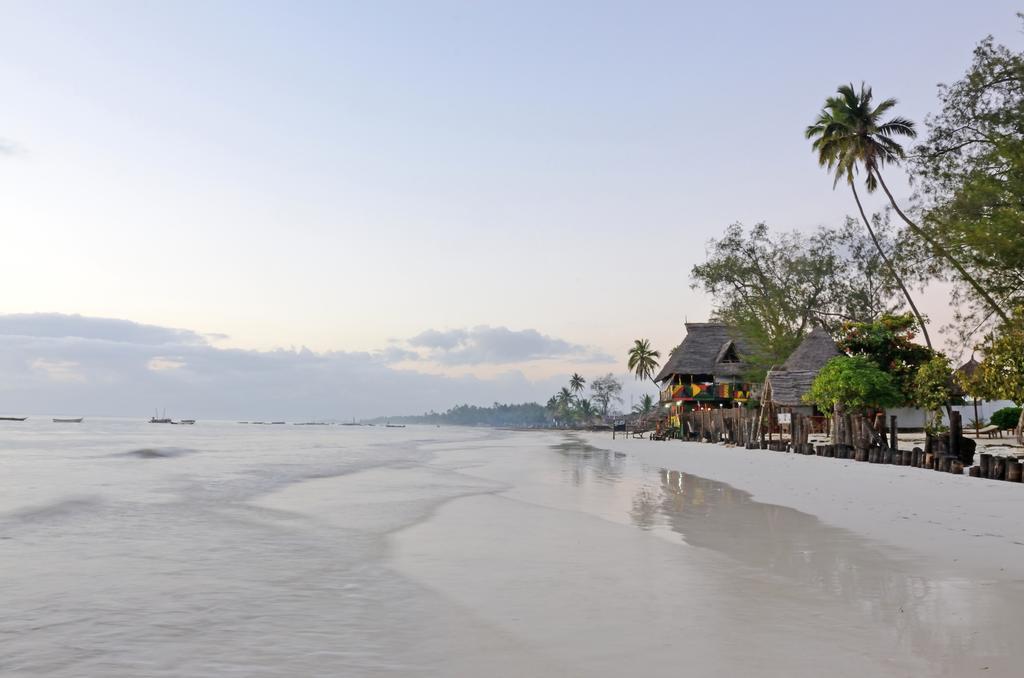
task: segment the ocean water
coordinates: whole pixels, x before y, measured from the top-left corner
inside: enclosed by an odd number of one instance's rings
[[[266,425],[208,422],[181,427],[118,419],[86,419],[82,424],[55,424],[47,417],[34,417],[22,423],[0,421],[0,676],[314,675],[326,670],[337,676],[417,671],[393,650],[412,626],[401,609],[412,594],[396,575],[380,565],[386,533],[422,519],[437,502],[465,490],[424,483],[416,492],[381,500],[370,486],[344,510],[353,518],[349,527],[258,504],[260,499],[303,483],[385,468],[417,467],[429,457],[422,446],[441,437],[448,442],[487,436],[481,432],[420,428]]]

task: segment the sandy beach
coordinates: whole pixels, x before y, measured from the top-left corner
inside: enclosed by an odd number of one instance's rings
[[[790,455],[752,452],[709,445],[612,439],[607,435],[516,434],[481,447],[437,450],[434,464],[461,475],[507,484],[507,488],[447,502],[426,521],[394,534],[391,567],[473,614],[481,654],[445,666],[454,675],[559,675],[614,676],[636,671],[656,675],[847,676],[1016,676],[1024,656],[1018,641],[1024,611],[1024,531],[1018,518],[1024,503],[1023,487]]]

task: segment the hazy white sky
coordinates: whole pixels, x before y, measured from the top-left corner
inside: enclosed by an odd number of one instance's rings
[[[801,133],[839,82],[867,80],[879,95],[900,97],[900,113],[919,120],[936,108],[935,83],[957,78],[968,65],[972,46],[987,33],[1019,46],[1014,2],[860,2],[856,11],[836,3],[542,2],[0,2],[0,313],[67,313],[197,331],[218,347],[257,350],[305,346],[316,352],[409,350],[409,340],[431,330],[463,337],[457,358],[433,356],[430,371],[489,378],[512,369],[538,381],[584,366],[591,373],[616,369],[633,338],[646,335],[665,351],[679,340],[683,318],[705,320],[710,305],[687,285],[689,268],[704,257],[704,242],[735,220],[797,229],[837,223],[852,210],[845,192],[833,193]],[[922,304],[941,318],[944,294]]]

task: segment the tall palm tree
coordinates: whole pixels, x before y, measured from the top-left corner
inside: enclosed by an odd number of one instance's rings
[[[657,386],[653,379],[659,366],[660,353],[652,348],[648,339],[636,339],[633,346],[628,352],[628,368],[638,380],[649,379]]]
[[[574,395],[568,387],[562,387],[555,396],[555,398],[560,416],[566,422],[572,418],[574,401]]]
[[[575,373],[570,377],[569,387],[575,394],[579,394],[583,389],[586,382],[585,378],[578,374],[579,373]]]
[[[815,149],[819,151],[819,161],[828,164],[823,158],[834,157],[838,180],[840,173],[847,175],[855,171],[859,164],[866,173],[865,182],[868,192],[873,192],[880,185],[895,211],[911,230],[930,246],[937,255],[945,259],[1003,321],[1008,321],[1008,315],[982,286],[950,252],[907,216],[899,206],[885,183],[880,170],[886,164],[896,164],[906,156],[903,147],[892,137],[899,136],[915,139],[916,131],[912,121],[897,117],[881,123],[882,116],[896,105],[896,99],[887,99],[872,109],[872,89],[862,84],[858,94],[852,84],[838,87],[837,96],[828,99],[819,121],[807,129],[808,138],[818,137],[821,141],[815,140]]]
[[[912,121],[897,117],[880,123],[882,115],[896,104],[895,100],[889,99],[871,109],[871,89],[862,86],[859,97],[853,90],[852,85],[843,85],[838,90],[839,96],[828,97],[815,123],[806,128],[805,137],[813,140],[812,147],[818,154],[819,164],[835,174],[833,188],[844,178],[852,192],[864,225],[881,258],[904,295],[921,329],[922,335],[928,347],[932,346],[925,321],[897,270],[883,249],[864,210],[856,188],[855,177],[859,166],[863,165],[867,173],[866,183],[870,193],[876,185],[873,168],[888,161],[901,147],[891,139],[894,135],[915,136]]]

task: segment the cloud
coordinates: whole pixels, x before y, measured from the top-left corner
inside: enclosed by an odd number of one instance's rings
[[[178,344],[201,345],[209,343],[203,336],[195,332],[136,323],[125,320],[87,317],[52,313],[14,314],[0,316],[0,335],[12,335],[42,338],[76,338],[148,345]]]
[[[468,332],[462,329],[442,331],[429,329],[407,340],[412,346],[443,350],[450,350],[455,348],[467,340]]]
[[[61,382],[79,382],[84,381],[84,377],[77,369],[79,365],[76,362],[67,360],[55,360],[43,358],[37,358],[30,363],[31,368],[43,374],[52,381]]]
[[[430,329],[407,340],[410,346],[427,349],[426,358],[447,365],[510,364],[553,359],[570,359],[576,362],[612,362],[612,358],[594,349],[542,334],[534,329],[514,330],[504,327],[479,326],[469,329],[456,329],[441,331]]]
[[[156,407],[175,417],[242,419],[273,419],[348,418],[442,410],[459,403],[545,401],[562,383],[563,377],[533,381],[514,369],[488,379],[471,376],[447,376],[393,368],[393,364],[421,359],[420,351],[440,351],[448,363],[501,362],[562,356],[577,357],[589,355],[585,349],[531,330],[516,332],[501,327],[426,334],[417,350],[395,345],[378,352],[315,352],[308,349],[259,351],[217,347],[197,332],[112,319],[54,314],[0,315],[0,412],[17,414],[120,415],[148,417]],[[466,336],[452,343],[461,331]]]
[[[22,153],[23,151],[22,147],[9,139],[0,138],[0,155],[16,155]]]

